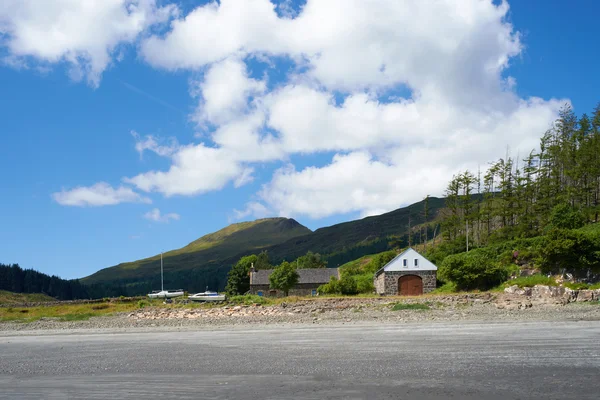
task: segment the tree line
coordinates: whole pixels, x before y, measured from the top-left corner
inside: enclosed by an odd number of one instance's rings
[[[442,231],[448,241],[460,238],[476,247],[499,240],[540,236],[552,222],[553,213],[560,212],[574,218],[572,228],[579,227],[587,223],[598,222],[600,211],[600,105],[597,105],[591,117],[584,114],[578,119],[569,105],[560,110],[559,118],[541,138],[539,151],[532,151],[523,159],[507,156],[491,163],[485,174],[468,170],[453,177],[445,191],[447,209],[443,217]]]
[[[0,264],[0,290],[4,290],[17,293],[42,293],[60,300],[67,300],[89,298],[88,288],[77,280],[68,280],[62,279],[57,276],[52,276],[30,269],[23,269],[17,264],[8,265]]]
[[[446,189],[446,207],[439,215],[444,243],[429,250],[426,256],[441,265],[439,276],[460,285],[459,289],[488,288],[517,273],[517,266],[526,264],[547,273],[570,273],[581,279],[595,279],[600,271],[600,231],[597,224],[600,212],[600,103],[590,116],[583,114],[579,119],[568,104],[560,110],[559,117],[541,138],[538,151],[532,151],[523,158],[507,155],[491,163],[485,172],[468,170],[453,177]]]

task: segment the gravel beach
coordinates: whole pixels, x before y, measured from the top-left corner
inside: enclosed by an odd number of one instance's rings
[[[47,330],[60,331],[94,329],[109,329],[142,330],[180,328],[193,329],[211,329],[217,327],[286,325],[295,324],[305,325],[352,324],[384,324],[467,321],[477,322],[542,321],[600,321],[600,302],[576,302],[565,304],[555,300],[534,301],[518,296],[485,293],[405,299],[391,298],[346,298],[312,299],[266,306],[256,305],[245,305],[191,308],[181,307],[157,307],[141,308],[132,312],[100,317],[93,317],[88,320],[66,322],[46,317],[30,323],[14,322],[0,322],[0,336],[17,332]],[[399,304],[426,304],[430,309],[422,310],[407,309],[394,311],[393,306]]]

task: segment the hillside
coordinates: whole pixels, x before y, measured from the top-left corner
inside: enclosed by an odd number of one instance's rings
[[[190,243],[186,246],[163,254],[165,277],[165,286],[171,288],[180,287],[190,291],[201,291],[208,285],[212,290],[221,289],[225,286],[227,273],[232,265],[242,256],[267,250],[272,263],[294,259],[310,250],[324,255],[332,267],[364,255],[380,252],[406,243],[410,217],[410,226],[415,226],[424,222],[423,212],[424,201],[409,206],[384,214],[322,228],[313,232],[292,219],[274,218],[234,224]],[[85,285],[92,285],[90,292],[93,297],[122,294],[127,295],[143,294],[160,286],[160,254],[152,257],[103,269],[81,280]],[[431,220],[444,204],[444,199],[429,198]]]
[[[334,225],[329,227],[321,228],[310,234],[293,239],[281,244],[273,246],[268,249],[269,255],[272,261],[278,262],[284,259],[289,260],[295,259],[309,251],[317,252],[326,256],[330,267],[334,267],[368,254],[378,253],[396,247],[405,247],[408,243],[407,235],[409,226],[413,227],[425,223],[424,212],[424,201],[420,201],[409,206],[376,216]],[[429,197],[430,222],[444,206],[446,201],[442,198]]]
[[[267,247],[311,232],[310,230],[292,219],[280,218],[269,218],[248,222],[236,223],[218,231],[204,236],[179,249],[163,253],[163,261],[165,273],[172,273],[176,271],[188,270],[211,265],[219,265],[222,261],[240,253],[258,252]],[[132,262],[124,263],[111,267],[103,269],[81,280],[85,284],[105,283],[123,280],[128,281],[155,277],[160,275],[160,254],[152,257]]]

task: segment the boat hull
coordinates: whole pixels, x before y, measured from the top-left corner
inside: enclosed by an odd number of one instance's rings
[[[178,292],[168,292],[164,291],[166,292],[152,293],[148,294],[148,297],[152,299],[164,299],[180,297],[184,295],[184,291]]]
[[[225,301],[226,297],[225,295],[212,295],[210,296],[190,296],[189,295],[188,300],[202,302],[210,302],[221,301]]]

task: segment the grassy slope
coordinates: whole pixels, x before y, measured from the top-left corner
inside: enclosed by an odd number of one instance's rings
[[[174,271],[191,269],[208,265],[217,265],[240,254],[249,252],[256,253],[271,245],[283,242],[291,238],[300,236],[311,232],[309,229],[291,219],[281,218],[272,218],[234,224],[214,233],[204,236],[182,248],[162,254],[165,270]],[[101,270],[81,280],[85,284],[108,282],[119,279],[133,279],[149,277],[160,273],[160,255],[145,259],[121,264]]]
[[[43,302],[56,301],[56,299],[41,293],[16,293],[5,291],[0,290],[0,304],[16,304],[38,302]]]
[[[422,201],[384,214],[339,224],[324,228],[321,228],[310,234],[292,239],[286,242],[273,246],[268,249],[271,259],[276,262],[285,259],[294,259],[311,251],[320,253],[325,255],[338,253],[355,246],[365,245],[373,241],[389,238],[400,238],[408,233],[409,218],[413,227],[424,222],[423,212],[424,202]],[[434,215],[444,207],[445,200],[441,198],[430,197],[429,201],[430,215]]]
[[[423,222],[423,200],[410,206],[384,214],[319,229],[314,232],[290,219],[280,218],[266,219],[235,224],[201,238],[180,249],[163,254],[164,260],[165,272],[198,270],[203,268],[229,266],[236,262],[241,256],[267,250],[272,262],[277,263],[285,259],[292,260],[311,251],[327,255],[348,255],[343,261],[363,254],[377,252],[367,248],[356,252],[355,248],[378,241],[385,249],[397,246],[388,246],[388,242],[404,237],[408,231],[409,215],[413,227]],[[155,256],[146,259],[125,263],[101,270],[96,273],[81,280],[84,284],[101,283],[108,283],[120,280],[141,282],[159,274],[160,268],[160,256]],[[444,205],[444,199],[431,197],[429,201],[431,216],[435,215]]]

